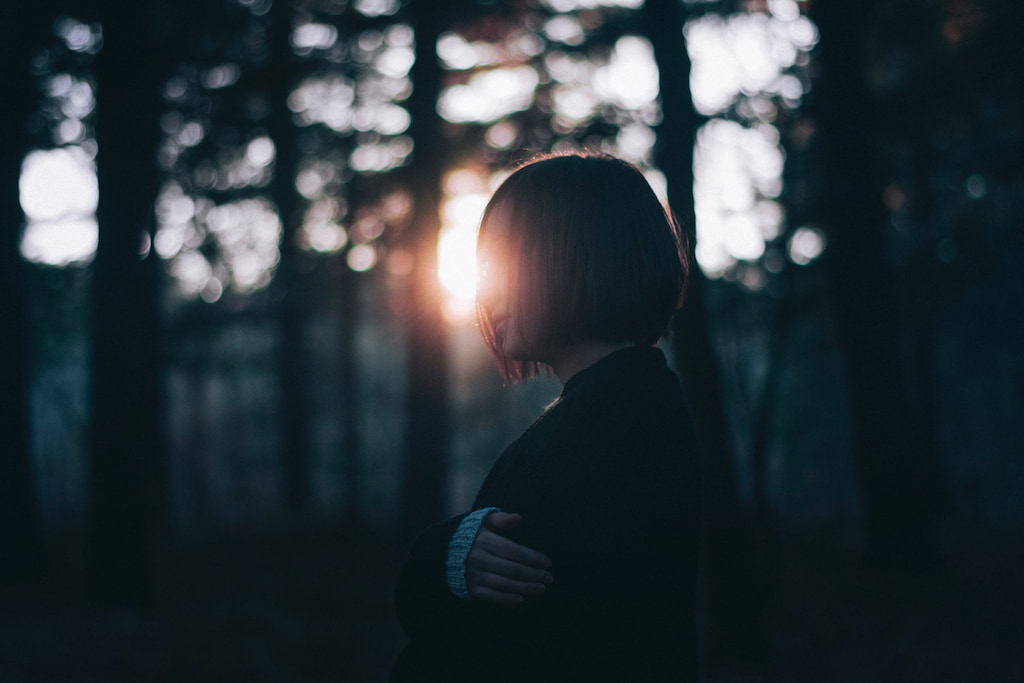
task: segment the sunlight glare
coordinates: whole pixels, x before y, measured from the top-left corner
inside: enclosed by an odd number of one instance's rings
[[[438,241],[438,278],[446,294],[443,308],[445,316],[450,322],[458,324],[471,322],[474,318],[477,275],[476,268],[476,237],[478,226],[489,196],[489,188],[486,180],[470,169],[460,169],[449,174],[445,180],[445,199],[442,209],[442,226]]]
[[[438,243],[438,277],[450,295],[468,301],[474,300],[476,288],[476,262],[475,255],[477,227],[488,197],[482,194],[463,194],[448,198],[443,209],[444,221]]]

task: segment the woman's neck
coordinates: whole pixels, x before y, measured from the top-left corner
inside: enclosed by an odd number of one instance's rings
[[[555,353],[547,363],[562,384],[564,386],[573,375],[589,367],[609,354],[624,348],[635,346],[632,342],[609,342],[591,339],[567,346]]]

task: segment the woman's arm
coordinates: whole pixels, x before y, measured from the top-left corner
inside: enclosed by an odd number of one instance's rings
[[[449,520],[432,525],[423,531],[416,539],[407,556],[400,572],[395,591],[395,603],[397,615],[406,634],[413,638],[422,633],[431,631],[437,622],[439,616],[460,609],[462,601],[456,598],[449,590],[446,573],[446,560],[451,536],[466,515],[461,515]]]
[[[549,571],[552,562],[547,556],[509,539],[504,534],[518,526],[521,519],[519,515],[500,512],[495,508],[480,520],[471,519],[476,515],[462,515],[428,528],[417,538],[403,566],[396,589],[396,609],[403,628],[410,637],[425,629],[436,630],[443,621],[465,611],[467,603],[475,600],[502,605],[519,605],[526,596],[541,594],[552,580]],[[457,540],[467,532],[472,535],[468,548]]]
[[[511,540],[502,534],[514,529],[522,522],[519,514],[496,511],[489,514],[484,518],[471,548],[464,560],[466,585],[468,597],[504,605],[520,605],[526,596],[542,594],[554,579],[550,573],[551,561],[546,555]]]

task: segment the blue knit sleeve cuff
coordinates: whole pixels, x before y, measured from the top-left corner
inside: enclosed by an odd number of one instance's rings
[[[449,544],[446,563],[446,573],[448,586],[452,594],[460,599],[469,600],[470,596],[467,589],[465,573],[465,562],[484,517],[490,513],[500,511],[497,507],[488,507],[476,510],[467,515],[453,533]]]

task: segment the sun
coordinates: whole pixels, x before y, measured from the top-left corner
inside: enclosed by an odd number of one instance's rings
[[[447,197],[443,210],[443,222],[438,242],[438,277],[445,294],[444,310],[447,318],[453,322],[469,322],[474,318],[477,274],[475,256],[477,228],[487,200],[486,195],[475,193],[464,193]]]

